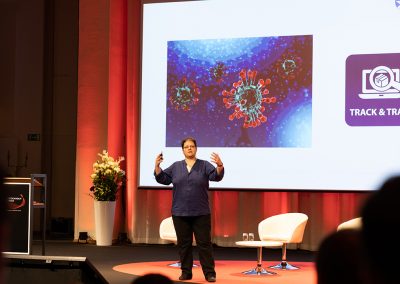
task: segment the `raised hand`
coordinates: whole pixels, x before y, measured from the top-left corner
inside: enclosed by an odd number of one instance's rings
[[[223,167],[223,163],[218,154],[214,152],[211,155],[211,161],[217,165],[217,167]]]
[[[161,153],[157,155],[155,162],[155,166],[157,169],[160,165],[162,161],[163,163],[163,154],[161,151]]]

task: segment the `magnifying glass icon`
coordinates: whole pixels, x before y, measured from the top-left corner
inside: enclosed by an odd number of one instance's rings
[[[369,78],[369,82],[372,87],[376,90],[382,92],[386,91],[393,87],[399,91],[400,91],[400,82],[399,82],[395,80],[395,76],[393,70],[389,68],[386,66],[376,66],[371,72]],[[386,82],[388,83],[381,84],[381,82]]]

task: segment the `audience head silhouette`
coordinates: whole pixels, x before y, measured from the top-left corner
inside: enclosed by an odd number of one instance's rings
[[[400,176],[394,176],[387,179],[378,190],[371,195],[366,201],[361,211],[362,221],[362,236],[368,263],[368,269],[371,273],[371,277],[372,283],[380,283],[384,284],[391,283],[399,283],[398,272],[395,267],[400,253],[400,245],[394,244],[389,246],[391,240],[395,240],[398,235],[397,231],[400,229],[400,215],[397,210],[400,206]]]
[[[363,263],[363,257],[361,239],[361,234],[360,230],[352,229],[343,229],[332,233],[322,240],[316,257],[317,281],[318,284],[356,284],[367,283],[365,273],[365,267]]]
[[[173,281],[169,278],[168,277],[161,274],[155,273],[151,273],[140,276],[132,281],[132,284],[173,284]]]

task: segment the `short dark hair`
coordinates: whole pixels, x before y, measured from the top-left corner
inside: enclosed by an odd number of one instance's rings
[[[352,284],[365,283],[365,267],[363,253],[363,248],[361,242],[361,231],[354,229],[342,229],[344,230],[335,231],[331,233],[323,239],[319,246],[315,261],[317,273],[317,283],[323,284],[350,283]]]
[[[146,274],[137,278],[132,281],[133,284],[156,284],[154,283],[161,284],[173,284],[173,281],[168,277],[164,275],[157,273],[148,273],[150,274]]]
[[[195,139],[196,138],[190,137],[188,137],[184,138],[181,142],[181,146],[183,150],[184,144],[188,141],[192,141],[194,143],[195,147],[197,147],[197,143]]]
[[[396,175],[386,179],[378,190],[368,197],[362,208],[361,212],[362,222],[363,222],[361,231],[364,245],[370,265],[374,269],[370,271],[376,273],[375,277],[379,277],[380,283],[398,283],[392,277],[396,277],[397,269],[391,269],[389,264],[397,261],[396,257],[400,252],[399,246],[391,246],[390,249],[383,249],[381,245],[386,242],[392,236],[396,236],[398,228],[400,227],[400,216],[395,213],[400,204],[400,176]]]

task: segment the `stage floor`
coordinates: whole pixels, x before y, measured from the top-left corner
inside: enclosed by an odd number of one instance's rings
[[[269,272],[273,272],[276,274],[270,275],[246,275],[241,272],[254,269],[256,265],[256,261],[236,260],[238,261],[228,260],[216,260],[217,282],[221,284],[261,283],[280,284],[294,283],[299,284],[311,284],[316,283],[316,275],[313,262],[291,262],[291,264],[300,268],[301,269],[291,271],[271,269],[267,267],[278,263],[274,261],[265,261],[263,267]],[[158,272],[167,276],[173,279],[177,279],[180,274],[180,269],[167,266],[172,262],[164,261],[157,261],[155,262],[143,262],[122,264],[114,267],[113,269],[117,271],[129,274],[134,275]],[[185,282],[196,283],[207,283],[200,267],[195,267],[192,272],[193,276],[192,280]]]
[[[167,266],[167,264],[176,261],[178,257],[177,248],[173,245],[117,244],[109,247],[97,246],[93,244],[86,244],[69,241],[46,241],[45,256],[78,257],[85,257],[109,284],[130,284],[134,278],[145,273],[153,272],[166,274],[178,283],[183,283],[176,280],[180,274],[180,269]],[[301,250],[288,250],[287,257],[289,262],[300,266],[301,270],[293,271],[287,271],[271,270],[277,272],[277,275],[265,276],[245,276],[240,272],[256,267],[257,250],[252,248],[226,247],[215,247],[214,252],[216,261],[217,283],[258,283],[265,282],[267,277],[269,283],[286,283],[315,284],[316,278],[314,264],[315,253]],[[281,249],[263,249],[263,263],[265,268],[269,265],[275,264],[280,261]],[[193,268],[194,278],[187,283],[207,283],[204,279],[200,268]],[[41,255],[42,250],[41,242],[33,241],[33,255]],[[7,284],[13,281],[7,281],[7,277],[11,276],[10,270],[6,265],[5,274]],[[195,259],[197,259],[197,253],[195,249]]]

